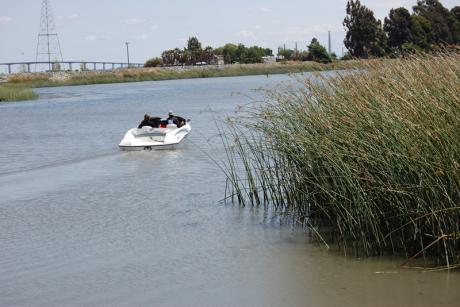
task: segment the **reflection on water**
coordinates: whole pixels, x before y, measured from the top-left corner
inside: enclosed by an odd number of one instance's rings
[[[0,105],[0,119],[2,124],[0,164],[0,305],[130,305],[187,306],[193,305],[248,306],[457,306],[460,299],[458,274],[430,273],[399,269],[400,261],[386,258],[358,259],[326,251],[309,241],[308,236],[299,229],[266,212],[222,203],[224,178],[218,167],[206,155],[211,154],[219,160],[223,155],[214,120],[218,116],[231,113],[236,105],[248,103],[245,93],[262,86],[269,87],[288,78],[284,76],[225,78],[40,89],[41,100]],[[170,109],[192,119],[193,130],[184,147],[175,151],[119,152],[117,145],[126,130],[136,125],[144,113],[163,115]],[[31,114],[24,122],[24,114]]]

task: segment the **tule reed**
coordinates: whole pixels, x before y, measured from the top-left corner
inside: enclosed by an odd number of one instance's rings
[[[253,104],[236,118],[231,118],[222,139],[227,150],[227,159],[223,166],[227,179],[227,196],[243,205],[264,206],[283,214],[288,214],[308,227],[314,237],[325,244],[335,243],[345,251],[367,256],[389,254],[408,257],[408,261],[420,256],[448,268],[460,266],[460,54],[443,54],[438,55],[418,55],[405,59],[364,61],[358,65],[363,69],[318,75],[314,78],[297,78],[294,84],[266,91],[264,102]]]

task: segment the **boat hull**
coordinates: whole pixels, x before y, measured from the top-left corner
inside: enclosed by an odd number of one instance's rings
[[[119,145],[119,148],[124,151],[144,151],[176,149],[180,145],[181,145],[192,129],[189,123],[187,124],[179,128],[158,128],[144,127],[139,129],[137,128],[130,129],[125,135]]]

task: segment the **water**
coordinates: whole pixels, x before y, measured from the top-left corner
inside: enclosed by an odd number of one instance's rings
[[[246,77],[186,80],[39,89],[40,100],[0,104],[0,113],[0,306],[26,305],[42,306],[65,305],[244,306],[457,306],[460,299],[460,278],[459,274],[429,273],[398,268],[402,260],[384,258],[358,259],[327,251],[310,242],[303,232],[264,212],[222,203],[224,176],[208,155],[221,159],[223,153],[215,121],[260,95],[252,89],[263,87],[269,88],[289,78],[285,76]],[[138,124],[144,113],[165,116],[169,108],[192,120],[193,130],[183,149],[157,152],[119,152],[117,144],[128,129]]]

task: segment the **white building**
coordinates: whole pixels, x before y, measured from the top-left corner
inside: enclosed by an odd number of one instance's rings
[[[264,64],[268,64],[275,63],[276,61],[276,57],[274,56],[266,56],[262,57],[262,59]]]

